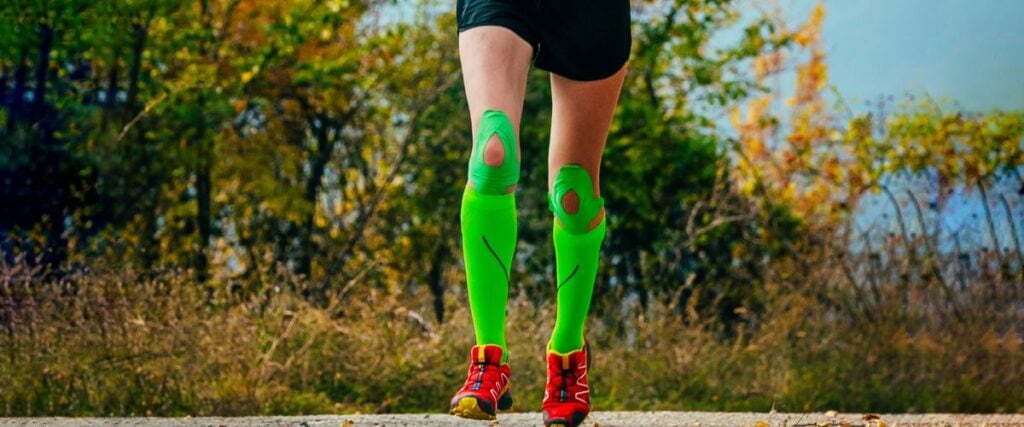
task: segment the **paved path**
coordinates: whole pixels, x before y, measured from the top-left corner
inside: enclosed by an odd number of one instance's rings
[[[773,413],[653,412],[597,412],[589,417],[585,425],[596,427],[627,426],[740,426],[763,427],[771,426],[804,427],[833,426],[837,427],[956,426],[1000,427],[1017,426],[1024,427],[1024,415],[898,414],[867,415],[863,414],[810,413],[802,414]],[[444,414],[356,415],[220,418],[216,417],[176,418],[0,418],[0,426],[64,426],[68,427],[111,426],[176,427],[180,426],[241,427],[287,426],[306,427],[433,426],[533,426],[542,425],[539,413],[501,413],[497,422],[463,420]]]

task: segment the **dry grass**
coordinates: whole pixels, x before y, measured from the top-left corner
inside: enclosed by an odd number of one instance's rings
[[[464,375],[466,353],[473,335],[464,303],[450,295],[448,322],[440,326],[428,314],[425,295],[405,295],[369,289],[324,307],[311,305],[288,289],[284,278],[262,277],[263,287],[245,297],[222,298],[211,304],[186,275],[169,273],[145,280],[128,272],[88,272],[45,283],[39,272],[20,264],[0,268],[0,415],[224,415],[442,411]],[[713,322],[687,322],[664,305],[628,306],[620,313],[592,317],[588,334],[595,348],[592,379],[595,403],[599,409],[756,410],[806,410],[1024,412],[1024,359],[1019,322],[1011,312],[993,313],[987,299],[963,299],[964,320],[951,321],[944,310],[906,314],[899,297],[881,298],[870,305],[873,318],[823,304],[823,298],[796,291],[777,292],[759,328],[725,336]],[[537,410],[543,386],[543,349],[553,320],[552,307],[514,298],[509,307],[509,337],[516,410]]]

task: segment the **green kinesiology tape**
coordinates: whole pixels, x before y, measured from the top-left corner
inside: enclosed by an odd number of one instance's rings
[[[502,111],[488,110],[483,113],[469,166],[469,178],[471,185],[466,185],[461,206],[461,226],[468,295],[477,345],[493,344],[503,348],[503,358],[507,361],[508,353],[505,338],[505,323],[510,275],[517,236],[517,218],[515,192],[509,193],[507,189],[517,183],[519,178],[519,162],[517,158],[515,134],[508,117]],[[484,164],[483,155],[487,141],[496,133],[505,150],[502,165],[496,167]]]
[[[604,204],[603,198],[593,196],[593,185],[590,175],[582,166],[575,164],[570,164],[562,167],[557,174],[553,183],[553,190],[548,196],[549,208],[563,224],[567,231],[578,234],[586,233],[589,229],[591,221],[598,215]],[[579,198],[579,207],[575,213],[570,213],[563,208],[561,201],[569,192],[574,192]]]
[[[481,117],[469,164],[469,179],[475,189],[482,194],[505,194],[509,187],[518,183],[520,176],[520,163],[518,159],[515,133],[512,123],[504,112],[497,110],[486,110]],[[504,149],[504,159],[501,165],[496,167],[485,164],[484,159],[485,148],[488,142],[496,134]]]
[[[580,349],[583,345],[583,331],[591,300],[599,262],[601,246],[606,232],[606,220],[604,216],[593,230],[589,230],[590,223],[599,215],[604,203],[602,198],[594,196],[592,180],[586,170],[578,165],[566,165],[561,168],[553,184],[553,193],[549,195],[550,207],[558,219],[553,225],[553,239],[556,257],[557,299],[556,321],[549,345],[551,350],[564,354]],[[575,192],[579,198],[579,209],[574,213],[567,212],[561,205],[561,199],[570,191]]]

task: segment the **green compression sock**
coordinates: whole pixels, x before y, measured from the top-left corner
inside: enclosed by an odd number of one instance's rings
[[[549,345],[551,350],[564,354],[583,348],[583,331],[590,304],[598,268],[600,248],[606,231],[606,219],[602,218],[596,228],[588,230],[590,223],[600,212],[603,206],[603,198],[593,196],[593,186],[589,175],[585,169],[578,165],[566,165],[558,172],[553,187],[553,194],[549,195],[550,208],[558,219],[553,226],[553,240],[556,254],[557,298],[556,322]],[[579,199],[579,207],[575,213],[569,213],[561,205],[562,198],[570,191],[575,192]]]
[[[503,362],[507,361],[508,353],[504,333],[511,264],[513,259],[517,236],[517,220],[515,194],[505,192],[518,182],[520,170],[513,127],[507,116],[500,111],[489,110],[484,112],[469,164],[469,179],[473,186],[466,185],[461,206],[461,228],[468,294],[477,345],[492,344],[500,346],[503,350]],[[486,143],[496,134],[504,147],[505,153],[503,163],[497,167],[486,165],[483,159]]]

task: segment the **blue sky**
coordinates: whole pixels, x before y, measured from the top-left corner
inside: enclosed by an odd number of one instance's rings
[[[996,109],[1024,109],[1024,0],[825,0],[827,15],[823,31],[823,41],[826,48],[831,82],[854,109],[866,110],[865,103],[886,95],[894,95],[897,101],[903,100],[908,93],[918,96],[925,94],[957,103],[963,111],[981,112]],[[949,203],[954,208],[944,213],[943,224],[947,233],[959,231],[965,247],[991,245],[980,218],[983,212],[977,193],[959,191]],[[886,219],[880,215],[892,209],[888,202],[880,196],[869,196],[861,201],[863,211],[876,213],[859,216],[860,227],[867,229],[872,222],[880,221],[881,230],[895,230],[892,214]],[[779,0],[793,23],[805,19],[818,0]],[[1002,248],[1010,244],[1005,210],[993,208],[993,215]],[[1002,182],[991,193],[1014,194],[1021,184]],[[783,92],[790,90],[791,84],[784,80]]]
[[[937,98],[948,97],[969,111],[984,111],[994,109],[1024,109],[1024,0],[826,0],[827,16],[823,36],[829,59],[831,81],[839,90],[855,107],[884,95],[895,95],[899,100],[907,91],[919,96],[926,92]],[[817,0],[782,0],[782,4],[796,17],[805,18]]]
[[[827,15],[823,37],[828,53],[831,81],[854,108],[883,95],[894,95],[899,100],[908,92],[918,96],[927,93],[938,99],[947,98],[960,104],[964,110],[979,112],[995,109],[1024,109],[1024,0],[825,0]],[[751,11],[760,10],[753,5],[776,4],[786,10],[792,24],[804,20],[818,0],[746,0]],[[397,10],[406,9],[396,5]]]

